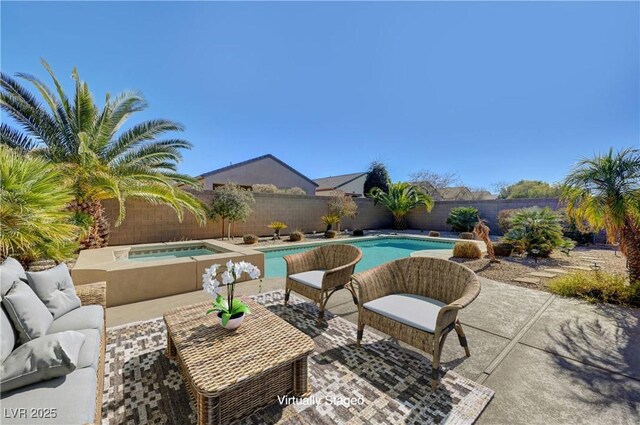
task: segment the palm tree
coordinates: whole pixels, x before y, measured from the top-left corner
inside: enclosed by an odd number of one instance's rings
[[[615,153],[611,148],[607,154],[598,155],[593,158],[581,160],[565,179],[562,198],[567,204],[567,214],[575,219],[578,225],[588,224],[594,230],[606,230],[609,242],[619,242],[623,253],[627,256],[631,282],[640,281],[640,150],[628,148]]]
[[[399,230],[403,230],[407,228],[405,217],[412,209],[421,205],[425,206],[428,213],[433,207],[433,199],[421,189],[417,186],[404,182],[389,183],[387,191],[374,187],[370,192],[370,196],[376,204],[379,203],[389,209],[393,216],[393,228]]]
[[[75,225],[72,212],[68,210],[68,204],[74,199],[73,191],[65,185],[65,175],[44,159],[28,155],[22,155],[13,149],[0,145],[0,257],[12,256],[25,264],[37,259],[50,258],[60,261],[70,258],[77,247],[77,239],[82,229]]]
[[[205,222],[205,210],[201,202],[181,188],[200,188],[195,179],[177,172],[177,165],[181,158],[181,150],[190,148],[191,144],[185,140],[172,138],[158,140],[163,133],[183,130],[181,125],[166,119],[144,121],[123,130],[124,124],[133,113],[144,110],[147,105],[139,93],[125,92],[113,98],[107,94],[103,108],[97,107],[87,84],[81,80],[76,70],[71,73],[76,86],[73,99],[69,98],[46,61],[42,60],[42,64],[51,77],[55,89],[50,88],[35,76],[20,73],[16,76],[34,86],[44,104],[17,81],[3,72],[0,78],[0,107],[21,126],[19,130],[2,123],[0,127],[0,143],[29,154],[39,156],[57,165],[63,174],[71,178],[74,191],[74,200],[70,208],[89,216],[90,229],[81,247],[100,247],[108,243],[108,226],[101,201],[116,198],[120,207],[115,223],[117,227],[125,217],[125,202],[127,198],[141,199],[156,204],[165,204],[173,208],[181,221],[185,210],[195,215],[200,223]]]

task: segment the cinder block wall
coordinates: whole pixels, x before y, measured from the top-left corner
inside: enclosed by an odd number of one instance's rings
[[[221,237],[221,221],[208,221],[205,226],[199,226],[193,216],[186,214],[182,223],[179,222],[175,213],[171,208],[163,205],[156,206],[140,201],[131,201],[126,203],[126,218],[119,227],[112,227],[111,232],[110,245],[160,242]],[[320,218],[327,213],[327,197],[254,193],[256,202],[253,213],[245,223],[237,222],[233,232],[235,236],[251,233],[262,236],[272,234],[272,230],[266,227],[270,222],[276,220],[284,222],[289,226],[281,233],[285,234],[296,229],[306,232],[324,231],[325,227]],[[355,219],[344,218],[341,229],[361,228],[366,229],[389,228],[391,224],[391,215],[383,206],[374,206],[373,201],[363,198],[357,198],[358,214]],[[117,216],[117,202],[110,200],[104,203],[107,216],[111,224]],[[203,191],[195,194],[207,204],[211,201],[213,191]]]
[[[443,231],[449,231],[451,227],[446,224],[446,220],[452,208],[473,206],[479,210],[481,218],[486,219],[491,230],[491,234],[500,235],[501,233],[498,226],[497,218],[499,211],[506,209],[513,209],[526,208],[535,206],[544,207],[549,207],[553,209],[560,209],[559,200],[555,198],[543,198],[541,199],[508,199],[461,201],[437,201],[429,214],[424,208],[417,208],[411,211],[408,217],[408,224],[410,228],[417,229]]]

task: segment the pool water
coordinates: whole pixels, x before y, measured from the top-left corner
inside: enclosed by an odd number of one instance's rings
[[[154,250],[149,250],[131,251],[129,254],[129,260],[138,261],[150,261],[162,259],[179,258],[207,255],[218,253],[214,250],[201,245],[197,247],[173,248]]]
[[[445,242],[400,238],[384,238],[371,240],[351,242],[339,242],[346,243],[356,246],[362,250],[363,255],[361,260],[357,265],[355,271],[361,271],[369,269],[390,261],[402,258],[409,257],[412,252],[421,250],[442,249],[453,249],[453,243]],[[265,277],[286,277],[286,264],[283,258],[284,256],[301,252],[314,248],[315,246],[310,247],[286,249],[278,250],[265,250]]]

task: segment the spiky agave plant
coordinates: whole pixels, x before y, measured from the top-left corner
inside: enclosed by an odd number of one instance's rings
[[[146,109],[147,105],[140,93],[125,92],[115,97],[107,95],[102,109],[96,105],[87,83],[82,81],[74,68],[72,75],[75,86],[73,98],[69,98],[46,61],[42,60],[43,65],[53,81],[53,89],[34,76],[22,73],[17,74],[18,78],[31,84],[40,96],[40,100],[15,79],[4,73],[0,77],[0,107],[20,125],[21,129],[15,129],[3,122],[0,126],[0,143],[26,153],[39,156],[56,165],[60,172],[72,180],[74,199],[71,204],[72,209],[91,217],[91,229],[82,243],[83,247],[96,247],[106,245],[108,238],[108,227],[101,202],[106,199],[117,199],[120,210],[114,224],[119,225],[125,217],[125,201],[129,198],[141,199],[154,204],[164,204],[173,208],[181,221],[185,210],[194,214],[200,223],[205,223],[205,210],[201,202],[182,188],[200,188],[195,178],[177,172],[177,165],[182,158],[181,151],[192,147],[188,141],[174,138],[159,139],[164,133],[184,130],[180,124],[164,119],[145,121],[123,129],[130,115]]]
[[[50,258],[60,261],[70,258],[77,247],[76,239],[82,230],[74,224],[74,217],[67,207],[73,199],[73,191],[65,185],[65,177],[61,170],[57,169],[44,159],[21,154],[13,149],[0,145],[0,257],[12,256],[25,264],[37,259]]]
[[[393,215],[393,228],[399,230],[403,230],[407,228],[405,217],[412,209],[420,206],[424,206],[428,212],[433,208],[433,199],[420,188],[405,182],[397,182],[395,183],[390,183],[386,191],[376,187],[370,191],[370,196],[376,204],[379,203],[386,207]]]

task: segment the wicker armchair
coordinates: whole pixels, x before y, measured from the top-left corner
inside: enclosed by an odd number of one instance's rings
[[[325,306],[330,297],[338,290],[346,287],[351,292],[355,305],[359,304],[356,293],[350,278],[356,265],[362,259],[362,253],[360,249],[352,245],[342,244],[328,244],[300,253],[283,257],[287,265],[287,274],[285,296],[285,305],[287,304],[291,291],[301,294],[319,304],[319,321],[323,319]]]
[[[455,330],[468,358],[470,353],[462,327],[457,317],[458,310],[462,309],[474,300],[480,292],[480,283],[475,273],[466,267],[448,260],[424,257],[416,257],[397,260],[352,276],[359,288],[357,345],[360,346],[364,328],[367,325],[433,355],[432,364],[432,388],[435,392],[438,382],[441,351],[446,337],[451,330]]]

